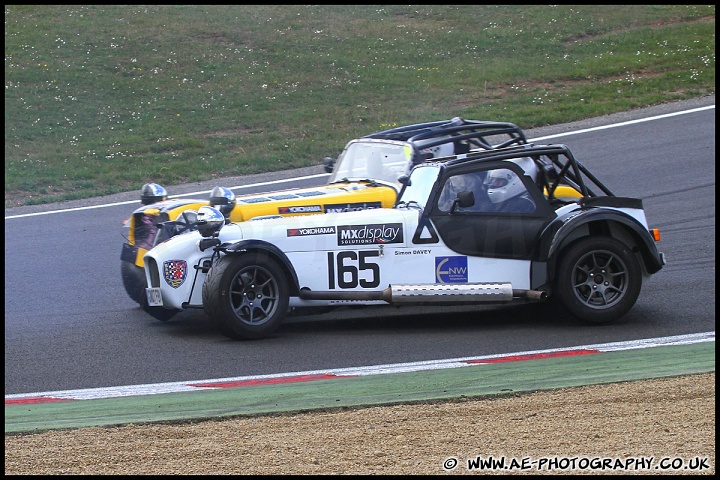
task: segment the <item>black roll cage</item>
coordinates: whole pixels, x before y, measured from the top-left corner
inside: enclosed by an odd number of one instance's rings
[[[458,117],[448,120],[422,123],[395,128],[367,135],[361,138],[395,140],[407,142],[417,147],[419,142],[423,140],[438,137],[436,140],[422,143],[421,148],[429,148],[448,143],[447,135],[451,136],[450,141],[455,142],[466,140],[475,147],[487,150],[493,149],[504,148],[514,145],[523,145],[528,143],[524,131],[515,124],[507,122],[480,121],[463,119]],[[509,135],[509,139],[493,146],[486,138],[497,135]]]
[[[442,163],[450,168],[457,166],[466,166],[473,163],[479,163],[525,157],[533,158],[542,174],[538,180],[538,186],[547,188],[548,198],[552,200],[557,187],[564,183],[572,187],[582,194],[584,198],[595,197],[600,195],[590,187],[598,188],[606,196],[615,196],[610,190],[582,164],[577,161],[567,146],[563,144],[545,145],[538,145],[529,144],[497,149],[472,152],[465,155],[458,155],[431,160],[433,163]],[[542,155],[552,162],[552,168],[539,159]]]

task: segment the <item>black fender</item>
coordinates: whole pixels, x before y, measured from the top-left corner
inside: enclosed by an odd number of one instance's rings
[[[252,239],[242,240],[223,247],[223,251],[228,255],[239,255],[248,252],[262,252],[267,253],[269,257],[273,258],[288,276],[289,282],[289,286],[291,295],[299,295],[299,283],[297,274],[289,258],[275,245],[262,240]]]
[[[655,273],[661,269],[664,263],[653,238],[646,228],[633,217],[621,211],[603,208],[595,208],[588,210],[577,210],[570,212],[567,216],[555,219],[541,233],[537,249],[534,255],[531,276],[531,289],[549,285],[553,279],[560,249],[566,239],[580,227],[590,224],[589,228],[591,235],[606,236],[611,236],[611,232],[607,227],[609,223],[614,223],[620,226],[629,234],[636,244],[646,269],[651,274]]]

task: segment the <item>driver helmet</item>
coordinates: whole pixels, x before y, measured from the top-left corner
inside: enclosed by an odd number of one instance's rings
[[[497,169],[490,172],[485,182],[490,200],[495,204],[501,203],[521,195],[527,191],[527,190],[521,179],[510,169]],[[531,177],[535,182],[537,179],[537,167],[534,161],[530,157],[525,157],[520,159],[508,160],[518,165],[524,170],[525,174]]]
[[[212,206],[216,208],[227,218],[229,218],[229,216],[236,204],[236,198],[234,193],[229,189],[225,187],[215,186],[211,192],[210,197],[210,202]]]
[[[166,189],[159,185],[155,183],[148,183],[142,186],[141,193],[141,201],[143,205],[149,205],[158,202],[163,201],[167,199],[167,193]]]
[[[468,191],[478,192],[482,190],[483,183],[483,177],[479,176],[484,172],[473,172],[456,175],[450,178],[450,181],[455,192]]]

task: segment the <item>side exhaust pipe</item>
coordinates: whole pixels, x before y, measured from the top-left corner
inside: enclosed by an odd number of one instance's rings
[[[533,290],[513,289],[513,296],[519,298],[524,298],[529,300],[538,301],[543,301],[547,300],[547,291]]]
[[[476,283],[474,284],[437,284],[415,285],[392,285],[381,291],[313,291],[307,288],[302,288],[299,293],[300,298],[306,300],[334,300],[357,301],[384,301],[390,304],[415,303],[429,303],[433,302],[442,303],[450,302],[465,303],[490,302],[509,302],[517,298],[538,301],[547,299],[547,293],[543,291],[531,290],[513,289],[511,283]]]

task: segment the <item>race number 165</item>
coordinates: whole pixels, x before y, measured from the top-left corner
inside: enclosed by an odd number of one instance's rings
[[[379,251],[362,251],[358,252],[350,251],[343,251],[336,254],[333,252],[328,252],[327,256],[328,260],[328,271],[329,289],[335,289],[337,280],[337,288],[344,289],[356,288],[359,285],[364,288],[373,288],[378,286],[380,282],[379,265],[368,260],[371,257],[375,257],[379,256]]]

